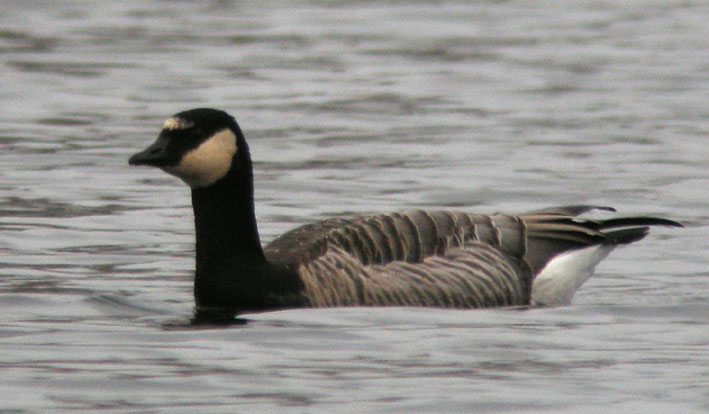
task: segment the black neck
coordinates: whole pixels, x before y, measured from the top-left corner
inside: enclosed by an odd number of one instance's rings
[[[229,171],[226,176],[210,186],[191,190],[196,230],[196,255],[195,298],[198,308],[227,308],[235,310],[259,310],[297,305],[303,300],[298,292],[302,289],[302,283],[295,273],[271,265],[266,259],[259,238],[254,209],[254,201],[252,167],[248,148],[240,132],[238,138],[238,148]]]
[[[239,166],[234,166],[227,176],[211,186],[192,190],[192,200],[195,220],[198,260],[199,255],[227,248],[230,256],[238,256],[244,260],[245,265],[263,263],[265,260],[258,233],[254,210],[253,191],[250,167],[247,176],[246,171],[235,171]]]
[[[198,306],[220,307],[258,300],[252,296],[264,295],[265,288],[261,274],[265,272],[268,265],[260,243],[254,211],[252,167],[245,143],[239,150],[232,161],[232,167],[226,176],[209,187],[192,189],[192,201],[195,218],[196,238],[196,257],[195,298]]]
[[[237,150],[227,175],[208,187],[192,189],[192,206],[194,210],[197,241],[197,271],[195,275],[194,295],[198,308],[227,308],[237,312],[243,310],[262,310],[303,305],[302,282],[295,271],[275,266],[266,260],[259,238],[254,207],[253,173],[248,148],[241,132],[237,130]]]

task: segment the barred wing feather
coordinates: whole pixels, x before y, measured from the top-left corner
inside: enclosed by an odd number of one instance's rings
[[[607,238],[601,229],[621,223],[574,219],[574,215],[592,208],[585,206],[571,206],[516,215],[483,215],[444,211],[420,211],[327,220],[298,228],[284,235],[266,247],[265,252],[270,261],[283,265],[298,272],[305,286],[305,294],[312,306],[403,305],[462,307],[479,307],[529,304],[533,277],[555,256],[562,252],[604,242]],[[641,218],[633,222],[624,221],[625,225],[646,224],[647,219]]]

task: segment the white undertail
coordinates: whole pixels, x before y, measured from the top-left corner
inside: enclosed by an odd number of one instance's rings
[[[532,306],[555,306],[568,304],[576,291],[583,283],[591,277],[597,264],[605,258],[616,246],[607,244],[601,244],[562,253],[552,259],[533,280],[531,302]]]

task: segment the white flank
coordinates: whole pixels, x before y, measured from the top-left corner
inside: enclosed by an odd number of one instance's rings
[[[232,159],[237,150],[236,143],[236,138],[233,132],[228,129],[223,129],[205,141],[198,147],[185,154],[177,166],[165,168],[165,171],[180,178],[188,185],[192,188],[206,187],[214,183],[225,176],[231,167]]]
[[[165,122],[162,129],[173,130],[179,130],[188,128],[194,125],[193,123],[185,120],[179,117],[169,117]]]
[[[607,256],[616,246],[610,245],[596,245],[560,254],[551,260],[536,277],[533,282],[531,303],[535,306],[554,306],[568,304],[576,291],[584,282],[590,278],[597,264]]]

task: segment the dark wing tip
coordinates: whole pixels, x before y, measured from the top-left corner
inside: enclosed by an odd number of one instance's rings
[[[603,231],[604,240],[603,243],[610,244],[628,244],[642,239],[649,233],[649,226],[654,226],[656,225],[674,227],[684,227],[680,222],[668,219],[653,217],[627,217],[625,218],[611,219],[600,222],[600,229],[619,229],[611,231]]]
[[[628,244],[645,238],[649,232],[649,226],[637,227],[612,231],[603,233],[604,237],[603,244],[617,245],[620,244]]]
[[[610,228],[616,228],[628,226],[648,226],[657,225],[673,227],[685,227],[680,223],[673,220],[655,217],[621,217],[623,218],[610,219],[601,221],[601,226],[599,227],[603,229]]]
[[[679,222],[673,220],[660,218],[654,218],[655,222],[651,223],[652,224],[657,225],[661,225],[673,227],[678,227],[682,228],[685,226]]]

